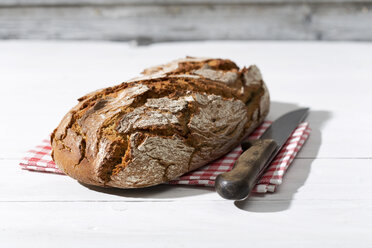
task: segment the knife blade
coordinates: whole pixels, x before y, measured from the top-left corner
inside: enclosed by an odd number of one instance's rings
[[[217,175],[215,182],[215,188],[219,195],[226,199],[235,200],[243,200],[248,197],[250,193],[262,174],[281,149],[297,126],[306,118],[309,108],[302,108],[285,114],[273,122],[270,126],[258,140],[246,140],[241,143],[243,151],[231,171]]]

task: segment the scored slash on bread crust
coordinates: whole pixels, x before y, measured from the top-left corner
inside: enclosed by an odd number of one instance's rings
[[[52,156],[57,165],[68,175],[86,184],[110,187],[129,188],[145,187],[162,183],[174,179],[187,172],[198,168],[225,154],[237,145],[263,121],[269,110],[269,95],[258,68],[254,65],[241,70],[230,60],[188,57],[165,65],[146,69],[142,76],[115,86],[93,92],[79,99],[79,103],[67,113],[53,133],[51,139],[53,152]]]

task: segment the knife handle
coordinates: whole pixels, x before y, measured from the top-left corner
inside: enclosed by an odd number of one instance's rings
[[[242,143],[243,149],[248,146],[250,147],[241,154],[231,171],[218,175],[215,181],[215,188],[219,195],[226,199],[236,200],[240,200],[245,198],[249,195],[256,183],[260,174],[267,164],[273,157],[278,148],[277,143],[273,140],[267,139],[250,141]]]

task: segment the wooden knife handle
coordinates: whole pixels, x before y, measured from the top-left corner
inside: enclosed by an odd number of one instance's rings
[[[250,193],[258,179],[259,174],[264,168],[272,157],[274,153],[278,148],[277,144],[274,140],[268,139],[260,140],[249,141],[250,147],[240,155],[233,168],[231,171],[218,175],[215,182],[216,191],[225,199],[238,200],[246,198]],[[247,147],[247,141],[243,146]]]

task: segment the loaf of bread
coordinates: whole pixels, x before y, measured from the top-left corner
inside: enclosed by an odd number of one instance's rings
[[[269,95],[258,68],[254,65],[240,70],[233,61],[221,59],[199,58],[188,57],[168,64],[146,69],[142,76],[113,87],[98,90],[78,99],[79,103],[66,114],[51,136],[52,156],[56,164],[68,175],[83,183],[107,187],[130,188],[148,187],[175,179],[185,173],[201,167],[227,153],[236,146],[262,122],[269,110]]]

